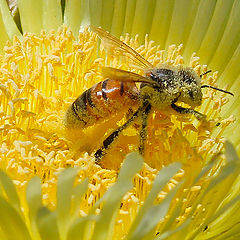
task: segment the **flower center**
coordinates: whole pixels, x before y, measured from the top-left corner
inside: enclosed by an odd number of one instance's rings
[[[132,113],[132,108],[123,115],[118,115],[85,129],[77,129],[66,131],[63,124],[64,113],[70,104],[87,89],[91,88],[94,84],[103,80],[101,74],[103,66],[107,65],[144,74],[130,66],[130,62],[108,53],[99,45],[96,35],[86,30],[75,40],[72,34],[65,26],[58,31],[47,35],[44,31],[39,38],[33,34],[26,34],[22,41],[16,38],[5,46],[5,54],[0,57],[1,64],[0,73],[0,118],[1,142],[0,151],[1,167],[14,179],[20,190],[24,188],[25,183],[35,175],[40,176],[43,182],[43,197],[48,206],[55,206],[55,196],[52,190],[56,188],[56,181],[58,173],[61,169],[71,166],[81,166],[80,179],[89,177],[93,188],[88,194],[86,206],[97,200],[116,179],[116,172],[127,153],[138,150],[140,122],[136,121],[119,136],[104,158],[100,166],[96,164],[91,154],[101,145],[103,140],[115,129],[125,122]],[[207,122],[198,121],[193,116],[177,114],[169,107],[163,111],[153,110],[148,120],[145,159],[146,165],[136,180],[136,190],[128,196],[134,202],[133,196],[141,200],[145,197],[147,190],[159,169],[173,162],[183,162],[182,172],[175,178],[179,181],[185,172],[197,175],[206,162],[210,160],[213,155],[221,151],[224,141],[222,134],[227,126],[234,121],[233,117],[226,119],[221,119],[221,107],[229,101],[225,94],[217,93],[212,89],[205,89],[202,105],[196,109],[207,116]],[[145,45],[139,45],[137,38],[130,40],[127,35],[123,40],[129,44],[155,66],[162,63],[170,65],[185,64],[181,55],[181,46],[171,46],[166,50],[162,50],[151,41],[145,40]],[[187,65],[194,69],[198,75],[207,71],[207,66],[202,66],[198,63],[198,59],[194,54]],[[203,83],[216,85],[217,73],[202,76]]]

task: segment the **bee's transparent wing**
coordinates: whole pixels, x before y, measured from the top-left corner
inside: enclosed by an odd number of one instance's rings
[[[103,42],[104,46],[107,49],[111,49],[114,54],[114,55],[119,56],[119,55],[124,56],[128,58],[137,66],[143,69],[149,68],[153,68],[153,65],[150,63],[143,57],[133,49],[129,46],[123,42],[118,39],[114,36],[104,30],[103,29],[92,26],[91,25],[91,30],[96,33]]]
[[[158,85],[158,83],[153,80],[147,78],[141,75],[128,71],[123,70],[110,67],[103,67],[102,72],[102,74],[104,78],[108,78],[112,80],[120,81],[125,82],[139,82],[148,83],[154,85]]]

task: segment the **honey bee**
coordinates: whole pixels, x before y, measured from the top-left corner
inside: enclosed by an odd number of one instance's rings
[[[144,152],[144,145],[147,134],[146,129],[148,116],[152,109],[163,109],[170,106],[175,111],[182,114],[192,114],[199,120],[205,119],[205,115],[193,109],[195,107],[201,105],[202,99],[202,93],[201,89],[207,87],[233,95],[232,93],[209,85],[201,85],[201,77],[211,71],[204,72],[199,77],[192,68],[180,66],[172,66],[164,64],[155,67],[132,48],[109,33],[100,28],[92,27],[92,31],[96,33],[106,46],[114,48],[121,55],[129,58],[139,67],[145,71],[144,76],[132,72],[104,66],[103,71],[104,81],[98,83],[84,92],[74,101],[68,109],[65,116],[65,124],[66,128],[85,128],[110,118],[118,114],[126,112],[134,106],[138,106],[137,110],[133,113],[124,124],[114,131],[103,141],[102,145],[95,153],[96,163],[100,161],[119,134],[138,118],[141,118],[141,123],[139,151],[142,155]],[[182,102],[188,104],[191,108],[186,108],[176,105]],[[139,89],[135,83],[140,83]]]

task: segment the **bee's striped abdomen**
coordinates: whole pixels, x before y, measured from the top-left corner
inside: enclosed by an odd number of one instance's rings
[[[123,82],[107,79],[103,81],[96,84],[91,88],[82,93],[73,103],[69,108],[66,115],[65,122],[66,127],[75,128],[73,127],[84,128],[90,126],[110,118],[118,113],[124,112],[132,106],[137,104],[139,100],[139,91],[134,83],[127,82]]]

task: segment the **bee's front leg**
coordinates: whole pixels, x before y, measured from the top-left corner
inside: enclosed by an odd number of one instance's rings
[[[206,119],[206,115],[203,114],[195,110],[187,108],[185,108],[175,105],[175,103],[172,103],[171,106],[173,109],[179,113],[184,114],[190,114],[194,115],[197,119],[201,121]]]

